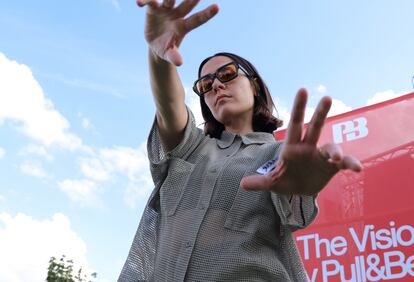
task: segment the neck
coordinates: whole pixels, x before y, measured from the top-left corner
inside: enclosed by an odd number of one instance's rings
[[[253,132],[252,119],[252,117],[240,118],[242,117],[239,117],[228,120],[224,123],[225,130],[234,134],[245,135],[245,134]]]

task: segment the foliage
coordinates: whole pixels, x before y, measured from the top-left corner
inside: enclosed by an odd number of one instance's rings
[[[79,269],[75,275],[74,272],[74,267],[73,260],[67,259],[65,255],[61,255],[63,256],[58,260],[52,256],[49,261],[49,265],[48,270],[46,281],[49,282],[92,282],[91,278],[97,278],[97,273],[95,272],[90,275],[90,277],[82,272],[82,268]]]

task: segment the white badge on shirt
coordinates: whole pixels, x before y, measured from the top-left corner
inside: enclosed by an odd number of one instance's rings
[[[260,167],[258,168],[256,172],[260,174],[264,175],[268,173],[273,170],[276,166],[277,162],[277,158],[275,159],[270,160]]]

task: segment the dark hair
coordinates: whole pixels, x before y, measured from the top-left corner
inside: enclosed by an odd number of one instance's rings
[[[256,92],[254,99],[253,118],[252,125],[254,132],[266,132],[271,133],[283,124],[283,121],[278,118],[273,116],[272,112],[275,107],[269,91],[266,85],[256,69],[249,61],[237,55],[226,52],[220,52],[203,60],[199,66],[198,77],[201,77],[201,71],[205,63],[214,57],[219,56],[224,56],[229,58],[240,65],[248,72],[249,76],[248,76]],[[200,95],[200,101],[202,114],[205,121],[204,126],[204,132],[212,137],[219,138],[224,130],[224,125],[215,119],[206,103],[204,99],[204,95]]]

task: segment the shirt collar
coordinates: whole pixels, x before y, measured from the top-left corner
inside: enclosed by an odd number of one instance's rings
[[[223,131],[221,135],[220,139],[216,139],[217,145],[222,149],[228,148],[229,147],[233,144],[236,137],[237,137],[241,138],[243,143],[246,145],[255,144],[274,143],[276,142],[273,135],[271,133],[261,132],[252,132],[245,135],[241,135],[230,133],[232,132]]]
[[[242,140],[243,143],[247,145],[254,144],[260,144],[271,143],[275,143],[276,141],[273,135],[274,134],[263,132],[252,132],[241,136]]]
[[[233,143],[236,136],[237,135],[230,132],[224,131],[223,131],[219,139],[216,139],[217,145],[222,149],[224,149],[230,147]]]

